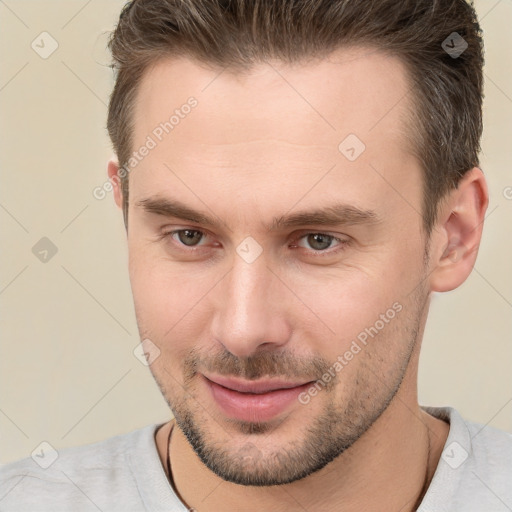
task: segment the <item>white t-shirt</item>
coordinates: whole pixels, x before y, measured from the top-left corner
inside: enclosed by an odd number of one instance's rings
[[[140,429],[92,444],[60,450],[56,459],[45,469],[41,467],[51,463],[56,454],[43,445],[39,453],[0,467],[0,511],[88,512],[138,511],[187,512],[187,508],[174,493],[159,458],[154,438],[155,430],[163,424],[152,424]],[[427,413],[450,422],[450,429],[443,453],[430,486],[418,510],[422,512],[507,512],[512,510],[512,434],[463,420],[457,411],[450,407],[422,407]]]

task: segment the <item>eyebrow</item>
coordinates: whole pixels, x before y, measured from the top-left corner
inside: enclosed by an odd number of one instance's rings
[[[271,223],[265,227],[268,232],[281,229],[311,225],[345,225],[378,224],[381,220],[375,211],[341,203],[332,205],[308,211],[300,211],[296,213],[274,217]],[[167,217],[172,217],[212,227],[217,227],[222,223],[202,212],[197,211],[177,200],[158,197],[151,197],[137,201],[134,206],[142,208],[146,212]]]

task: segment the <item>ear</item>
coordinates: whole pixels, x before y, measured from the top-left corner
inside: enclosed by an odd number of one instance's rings
[[[112,185],[113,189],[114,200],[118,207],[122,209],[123,205],[123,196],[121,188],[121,180],[119,174],[119,163],[117,158],[115,155],[108,161],[108,173],[109,181]]]
[[[475,167],[466,173],[457,186],[442,202],[437,223],[432,232],[431,238],[431,273],[429,278],[431,291],[443,292],[455,289],[465,281],[474,267],[482,234],[484,217],[489,201],[487,185],[483,173],[479,168]]]

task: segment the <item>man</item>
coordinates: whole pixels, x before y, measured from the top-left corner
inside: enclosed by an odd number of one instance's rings
[[[125,5],[110,44],[117,73],[108,113],[108,129],[117,155],[107,165],[117,205],[123,209],[128,239],[130,276],[142,346],[155,379],[176,419],[87,446],[63,450],[54,465],[42,470],[27,458],[2,469],[1,510],[334,511],[498,511],[512,508],[512,435],[466,421],[451,407],[420,407],[417,400],[418,361],[431,293],[453,290],[467,280],[477,256],[488,199],[486,182],[478,164],[482,92],[482,41],[473,8],[462,0],[351,1],[347,0],[136,0]]]

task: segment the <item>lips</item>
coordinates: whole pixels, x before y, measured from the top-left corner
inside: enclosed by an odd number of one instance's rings
[[[243,393],[263,394],[272,391],[283,389],[288,389],[297,387],[305,384],[308,382],[292,382],[281,380],[275,380],[277,379],[261,381],[263,380],[253,382],[239,379],[228,378],[219,376],[212,376],[206,377],[209,380],[219,385],[229,389]]]
[[[310,386],[311,382],[296,382],[274,379],[254,381],[216,376],[208,376],[203,375],[205,384],[217,406],[226,417],[245,421],[258,422],[268,421],[298,404],[298,395]]]

